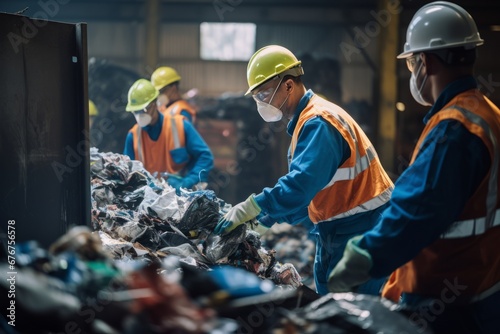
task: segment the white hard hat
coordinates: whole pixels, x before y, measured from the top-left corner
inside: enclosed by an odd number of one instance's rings
[[[456,4],[444,1],[437,1],[425,5],[418,10],[413,17],[408,27],[404,46],[404,50],[397,58],[406,58],[417,52],[422,52],[459,47],[463,47],[467,49],[471,49],[483,44],[484,41],[481,39],[475,23],[470,14],[464,9]]]

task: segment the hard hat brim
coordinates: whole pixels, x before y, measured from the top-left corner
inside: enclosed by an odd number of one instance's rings
[[[304,73],[303,69],[301,65],[301,61],[298,61],[285,69],[285,70],[279,72],[275,75],[271,76],[265,80],[262,81],[253,85],[248,89],[244,95],[246,96],[248,95],[254,90],[270,81],[277,76],[283,76],[290,75],[294,77],[297,77],[303,75]]]

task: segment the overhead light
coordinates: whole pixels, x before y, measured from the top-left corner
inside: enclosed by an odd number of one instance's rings
[[[500,31],[500,25],[491,25],[490,27],[491,31]]]
[[[401,102],[397,102],[396,105],[396,109],[401,112],[404,112],[405,110],[405,104]]]

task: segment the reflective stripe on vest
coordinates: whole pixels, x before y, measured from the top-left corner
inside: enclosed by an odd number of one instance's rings
[[[342,168],[338,168],[332,179],[323,189],[329,187],[338,181],[352,180],[359,174],[365,170],[369,167],[372,160],[377,156],[374,148],[371,146],[366,149],[366,155],[362,157],[359,156],[359,152],[360,151],[356,150],[356,156],[357,154],[356,162],[355,166],[351,167]]]
[[[172,109],[170,112],[171,117],[172,116],[176,115],[176,113],[179,107],[179,104],[176,104]]]
[[[470,219],[456,222],[450,227],[448,231],[441,235],[441,239],[449,239],[466,237],[480,235],[490,228],[496,226],[500,226],[500,209],[497,209],[493,214],[491,225],[487,224],[487,219],[484,217],[474,219]]]
[[[144,162],[143,156],[142,145],[141,133],[142,131],[140,126],[137,126],[137,134],[138,142],[137,147],[138,153],[138,157],[136,157],[139,161]]]
[[[329,218],[318,223],[330,221],[347,217],[360,213],[374,210],[383,205],[389,201],[394,187],[391,186],[379,195],[362,204],[347,211],[337,215]]]
[[[483,234],[487,230],[492,227],[500,225],[500,209],[495,211],[497,201],[498,191],[497,187],[498,181],[498,176],[497,172],[499,168],[499,148],[496,139],[488,125],[481,117],[473,113],[468,110],[458,106],[454,106],[446,109],[454,109],[459,111],[471,122],[481,127],[492,143],[494,155],[492,161],[488,185],[488,193],[486,199],[486,216],[484,217],[454,222],[448,231],[441,235],[441,239],[445,239],[460,238]]]
[[[176,122],[174,118],[172,118],[170,122],[171,124],[172,133],[174,137],[174,148],[176,149],[180,148],[180,141],[179,134]]]

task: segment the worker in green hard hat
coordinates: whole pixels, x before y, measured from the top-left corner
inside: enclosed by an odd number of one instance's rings
[[[140,160],[148,172],[164,177],[168,183],[177,190],[181,188],[194,189],[202,189],[206,187],[208,179],[208,174],[213,167],[213,156],[208,146],[191,123],[179,115],[164,115],[158,111],[160,106],[158,99],[159,92],[149,80],[139,79],[130,88],[128,94],[128,103],[125,110],[133,114],[137,122],[128,133],[125,144],[124,153],[134,160]]]
[[[317,249],[314,267],[316,288],[319,294],[328,294],[327,282],[328,274],[340,259],[349,238],[369,229],[375,224],[379,214],[388,203],[393,185],[381,164],[373,146],[361,128],[346,111],[305,88],[300,78],[304,73],[300,62],[291,51],[279,45],[270,45],[259,50],[251,57],[247,68],[248,94],[252,94],[259,114],[267,122],[276,122],[283,118],[289,121],[287,131],[291,138],[289,172],[280,178],[274,187],[263,189],[262,193],[250,195],[247,200],[231,208],[220,221],[215,230],[216,233],[225,233],[248,221],[257,218],[258,222],[253,229],[263,232],[277,221],[294,224],[308,220],[312,221],[317,239]],[[377,280],[360,287],[359,292],[378,294],[384,280]]]

